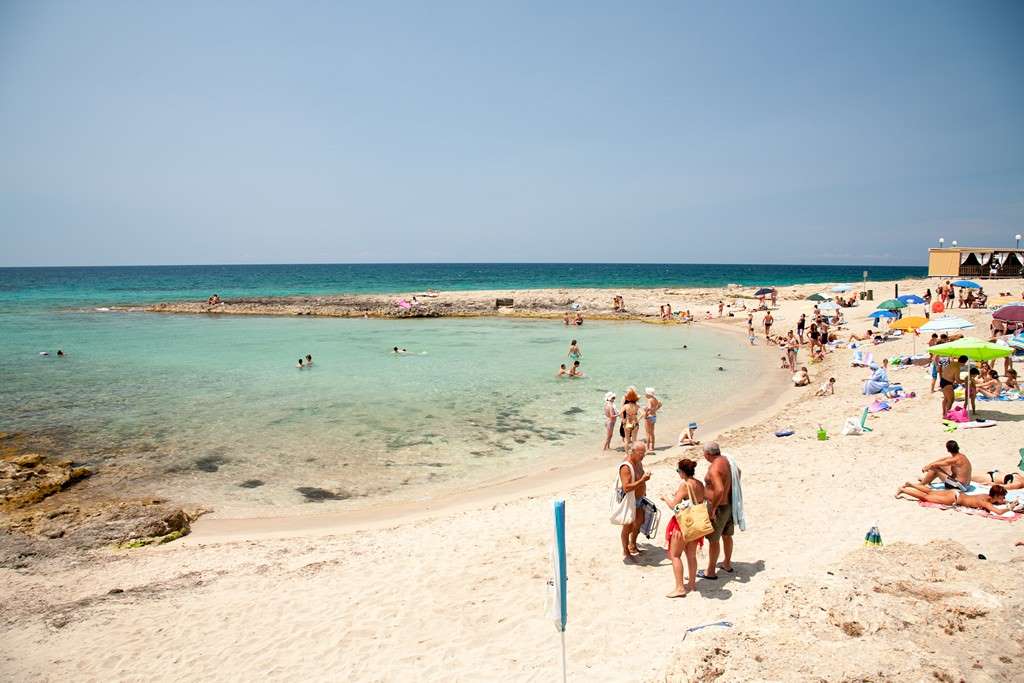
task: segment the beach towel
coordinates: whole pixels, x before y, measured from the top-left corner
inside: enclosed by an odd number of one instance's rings
[[[918,501],[920,506],[925,507],[943,509],[952,509],[959,512],[979,516],[990,519],[1012,522],[1018,521],[1024,514],[1015,512],[1007,512],[1001,515],[995,515],[983,510],[971,508],[966,508],[958,506],[951,506],[923,501]]]
[[[746,527],[746,521],[743,506],[743,501],[741,483],[741,472],[736,462],[733,457],[726,455],[726,458],[730,466],[731,478],[731,496],[732,516],[735,523],[741,531],[745,531]]]
[[[1024,400],[1024,395],[1016,391],[1010,391],[1008,392],[1004,392],[995,398],[988,397],[979,393],[976,399],[983,401],[1007,401]]]

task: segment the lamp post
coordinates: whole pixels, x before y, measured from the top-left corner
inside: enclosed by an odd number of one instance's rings
[[[1020,247],[1020,241],[1022,238],[1021,234],[1016,234],[1015,236],[1016,244],[1016,248],[1019,249]]]
[[[944,247],[944,242],[945,242],[944,238],[940,237],[938,241],[939,241],[939,245],[940,249]]]
[[[953,240],[952,243],[952,247],[955,248],[957,247],[958,243],[956,240]]]

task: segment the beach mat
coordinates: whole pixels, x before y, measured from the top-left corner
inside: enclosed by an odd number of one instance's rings
[[[1014,522],[1018,521],[1024,514],[1020,513],[1007,513],[1003,515],[995,515],[983,510],[945,505],[923,501],[918,501],[918,504],[923,507],[935,508],[947,510],[951,509],[962,513],[969,514],[995,520]]]

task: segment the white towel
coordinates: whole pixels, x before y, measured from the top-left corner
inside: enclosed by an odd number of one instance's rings
[[[736,525],[738,525],[741,531],[745,531],[746,527],[746,521],[743,508],[743,503],[740,470],[735,460],[727,454],[726,458],[729,463],[731,472],[731,494],[732,516]]]

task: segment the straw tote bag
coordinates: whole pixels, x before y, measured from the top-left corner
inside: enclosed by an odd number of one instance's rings
[[[691,503],[688,507],[677,510],[674,514],[686,543],[692,542],[712,533],[714,529],[710,519],[706,502],[701,504],[693,504],[693,493],[688,481],[687,488]]]
[[[624,526],[632,524],[635,520],[636,508],[636,499],[634,491],[625,492],[622,490],[617,468],[616,478],[614,482],[611,500],[611,506],[610,522],[615,525]],[[635,476],[635,471],[631,463],[623,462],[619,467],[620,470],[622,465],[629,465],[632,474]]]

